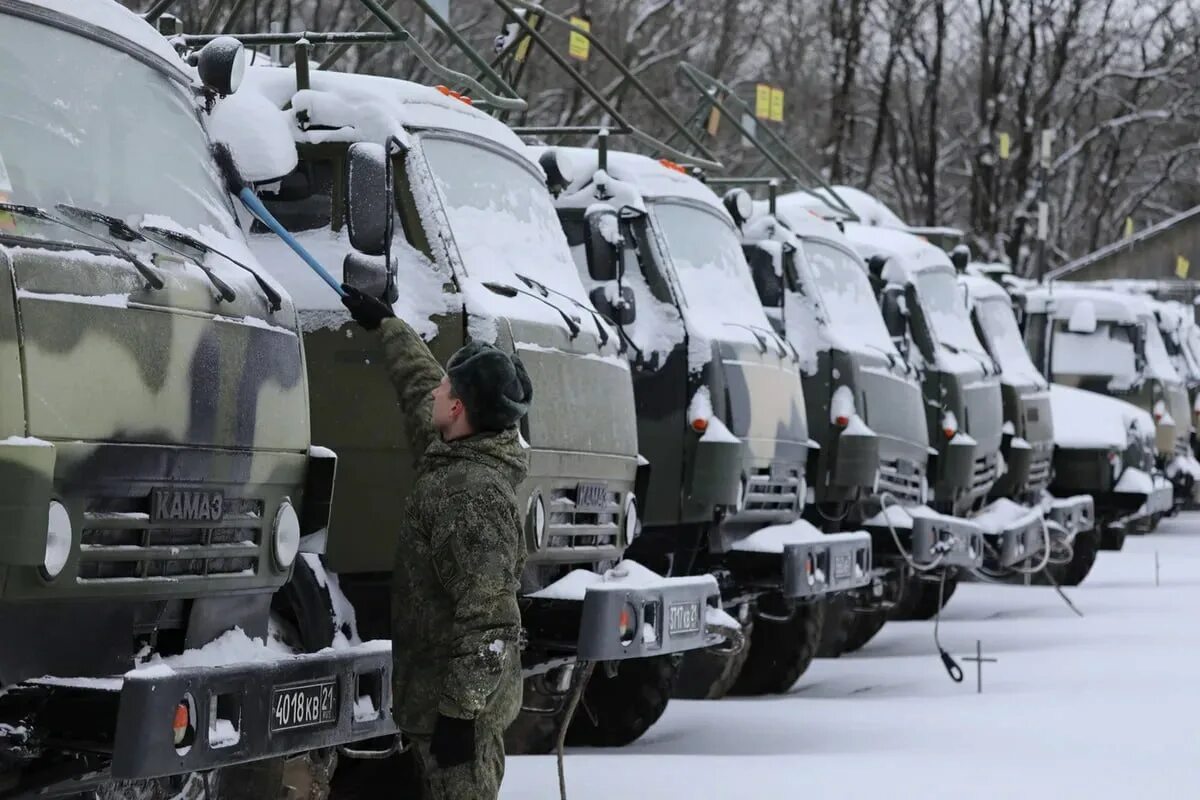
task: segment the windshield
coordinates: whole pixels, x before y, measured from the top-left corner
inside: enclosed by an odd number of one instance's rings
[[[424,152],[440,193],[455,242],[468,275],[480,281],[490,281],[525,288],[519,276],[525,276],[590,307],[548,191],[530,167],[517,162],[516,157],[504,155],[486,147],[453,139],[427,136],[422,139]]]
[[[892,353],[895,347],[885,325],[873,291],[864,269],[856,258],[837,247],[817,241],[804,241],[802,247],[804,262],[812,276],[814,290],[838,339],[849,345]]]
[[[1025,346],[1012,309],[1007,300],[999,299],[988,299],[975,303],[975,314],[992,355],[1000,365],[1006,379],[1010,381],[1019,380],[1039,386],[1044,385],[1044,380],[1032,362]]]
[[[1131,384],[1137,376],[1137,363],[1134,343],[1129,326],[1100,321],[1094,333],[1073,333],[1066,329],[1067,321],[1059,320],[1055,322],[1055,329],[1052,347],[1052,371],[1055,376],[1066,375],[1112,377]]]
[[[953,350],[985,353],[975,334],[964,300],[963,290],[949,271],[934,270],[918,272],[915,281],[917,290],[933,336],[939,343]]]
[[[1167,381],[1179,382],[1181,379],[1170,358],[1157,325],[1152,319],[1148,321],[1144,320],[1142,325],[1145,335],[1145,351],[1147,367],[1151,375]]]
[[[211,166],[207,139],[187,88],[159,71],[118,50],[53,27],[10,16],[0,17],[0,199],[51,209],[60,202],[90,208],[124,219],[150,213],[169,217],[178,224],[197,230],[206,225],[228,235],[234,230],[228,200]],[[94,241],[59,226],[50,227],[19,218],[0,227],[28,236],[54,236],[94,247]]]
[[[736,335],[736,328],[769,331],[773,330],[764,312],[736,234],[728,222],[716,214],[696,206],[661,201],[654,204],[654,216],[676,273],[693,323],[715,325],[711,333],[714,337]]]

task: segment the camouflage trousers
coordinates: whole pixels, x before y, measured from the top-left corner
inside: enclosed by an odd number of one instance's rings
[[[503,729],[485,725],[476,725],[476,757],[473,762],[445,769],[439,767],[429,750],[430,740],[425,737],[414,737],[413,744],[424,790],[423,800],[496,800],[504,774],[505,758],[503,739]]]

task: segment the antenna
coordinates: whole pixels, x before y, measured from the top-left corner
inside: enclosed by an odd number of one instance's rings
[[[516,80],[523,76],[534,45],[540,46],[547,55],[611,120],[608,124],[592,126],[514,126],[514,132],[526,135],[600,135],[603,129],[612,135],[627,135],[642,144],[691,166],[720,170],[724,165],[649,89],[618,57],[587,29],[574,24],[568,19],[529,0],[492,0],[506,14],[506,25],[516,25],[518,31],[498,54],[491,64],[493,69],[509,62],[508,74]],[[583,76],[546,38],[542,29],[549,23],[554,23],[585,39],[623,78],[608,92],[602,92]],[[674,129],[676,135],[682,136],[695,151],[690,153],[680,150],[634,126],[611,102],[611,96],[628,84]]]

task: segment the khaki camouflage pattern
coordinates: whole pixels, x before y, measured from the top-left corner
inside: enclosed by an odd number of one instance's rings
[[[437,715],[476,720],[478,737],[499,736],[519,712],[521,697],[519,645],[521,621],[516,595],[526,554],[515,490],[527,474],[528,458],[515,428],[496,434],[482,434],[444,443],[431,425],[432,391],[445,374],[425,344],[406,322],[390,318],[381,327],[385,363],[399,399],[410,447],[417,458],[417,478],[401,518],[392,590],[392,621],[394,672],[394,716],[401,729],[418,737],[431,735]]]
[[[438,767],[429,750],[429,739],[423,737],[414,739],[414,748],[424,790],[423,800],[492,800],[498,796],[505,769],[505,757],[502,731],[493,726],[483,728],[476,726],[476,759],[469,763],[444,769]]]
[[[281,310],[270,314],[263,293],[239,286],[234,302],[218,302],[205,275],[173,258],[153,259],[167,286],[150,290],[131,266],[117,258],[10,241],[0,242],[0,297],[11,298],[0,305],[0,499],[0,598],[15,600],[199,597],[232,591],[272,590],[288,577],[271,559],[270,525],[284,498],[301,509],[309,439],[306,379],[295,311],[286,296]],[[155,487],[224,492],[228,520],[247,531],[225,554],[245,567],[207,575],[197,560],[190,569],[183,560],[211,558],[212,552],[191,551],[186,540],[177,554],[150,551],[156,541],[139,538],[150,527],[150,498]],[[58,499],[70,513],[74,538],[70,559],[58,580],[44,581],[38,569],[44,549],[49,500]],[[29,447],[3,439],[34,436],[51,446]],[[198,521],[199,526],[223,527],[221,522]],[[86,530],[90,547],[81,548]]]

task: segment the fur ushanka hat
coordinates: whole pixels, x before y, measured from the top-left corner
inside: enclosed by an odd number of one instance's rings
[[[498,432],[515,425],[527,414],[532,397],[532,385],[524,366],[520,360],[489,344],[473,342],[461,348],[451,357],[447,365],[447,373],[454,393],[463,403],[472,426],[479,432]]]

